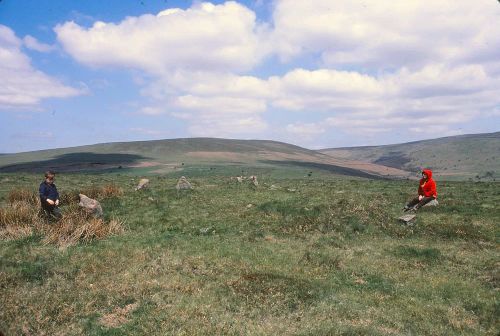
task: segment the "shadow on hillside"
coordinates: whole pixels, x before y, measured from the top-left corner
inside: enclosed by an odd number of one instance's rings
[[[262,163],[277,165],[295,166],[302,167],[310,169],[318,169],[326,171],[337,174],[356,177],[360,177],[372,179],[388,179],[377,175],[370,174],[356,169],[327,164],[312,162],[295,161],[291,160],[287,161],[263,160]]]
[[[50,169],[59,172],[71,172],[93,170],[100,170],[104,169],[117,168],[123,165],[131,164],[149,158],[138,155],[132,154],[111,153],[113,154],[101,154],[89,152],[83,152],[81,153],[70,153],[57,156],[52,159],[41,161],[34,161],[15,164],[0,167],[0,172],[30,172],[39,173]]]
[[[387,155],[380,156],[377,160],[373,161],[376,164],[395,168],[404,170],[409,168],[404,165],[412,161],[411,160],[405,153],[394,151],[390,151]]]

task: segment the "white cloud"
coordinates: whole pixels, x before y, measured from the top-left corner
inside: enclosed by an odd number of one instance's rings
[[[21,51],[22,42],[14,33],[10,28],[0,25],[0,78],[2,78],[2,83],[0,86],[0,109],[36,108],[40,101],[45,98],[61,98],[74,96],[82,94],[82,90],[66,86],[56,79],[47,75],[44,73],[33,68],[30,63],[30,59]]]
[[[323,69],[312,71],[301,69],[295,69],[280,77],[272,77],[270,80],[271,86],[276,95],[273,104],[276,106],[292,110],[300,110],[304,109],[313,110],[321,110],[363,108],[373,108],[373,98],[379,96],[384,93],[384,87],[375,78],[355,72],[340,71]]]
[[[291,124],[288,124],[285,128],[287,132],[292,134],[293,135],[303,137],[307,139],[309,139],[325,132],[325,128],[322,126],[318,124],[314,123],[295,123]]]
[[[128,17],[118,24],[101,22],[95,22],[93,26],[87,29],[73,22],[68,22],[56,26],[55,30],[59,41],[68,53],[82,63],[93,66],[123,66],[144,70],[152,74],[156,74],[179,68],[190,70],[207,70],[242,71],[250,69],[261,60],[266,53],[259,40],[263,28],[257,25],[255,13],[246,7],[235,2],[227,2],[221,5],[214,5],[210,3],[199,3],[188,9],[169,9],[154,15],[144,15],[137,17]]]
[[[266,110],[266,105],[264,100],[228,97],[223,96],[211,97],[204,97],[198,96],[187,95],[178,97],[173,101],[172,106],[180,111],[173,115],[190,122],[189,130],[193,135],[202,136],[213,136],[247,134],[257,134],[267,129],[267,123],[261,118],[261,114]]]
[[[330,66],[349,64],[375,69],[392,69],[402,67],[419,67],[430,61],[439,62],[470,60],[497,61],[500,42],[498,31],[500,13],[497,2],[488,0],[471,1],[465,0],[439,0],[428,2],[417,0],[394,1],[390,0],[366,0],[362,1],[340,0],[313,0],[307,1],[277,0],[273,16],[275,29],[273,35],[278,54],[285,60],[305,54],[320,54],[324,63]]]
[[[24,46],[28,48],[39,52],[46,53],[55,50],[55,46],[39,42],[38,40],[30,35],[26,35],[23,39],[23,42]]]
[[[306,137],[320,136],[330,130],[339,130],[363,135],[400,130],[418,133],[428,130],[450,134],[457,126],[476,118],[495,115],[500,103],[500,63],[499,59],[500,37],[496,24],[500,19],[497,3],[488,0],[470,1],[439,0],[429,3],[416,0],[401,1],[379,0],[352,1],[348,0],[275,0],[273,22],[260,23],[252,10],[233,1],[222,4],[197,3],[188,9],[168,9],[157,14],[129,17],[118,23],[95,22],[89,29],[69,21],[54,28],[65,51],[83,64],[99,67],[114,66],[136,69],[136,81],[146,102],[139,112],[150,116],[167,114],[186,121],[191,135],[229,136],[243,134],[258,134],[272,128],[265,116],[276,111],[303,114],[302,120],[291,124],[284,116],[280,122],[280,132]],[[273,53],[281,57],[283,73],[266,78],[257,76],[258,69]],[[323,122],[308,123],[308,114],[321,114]],[[305,59],[320,68],[309,70],[300,62]]]

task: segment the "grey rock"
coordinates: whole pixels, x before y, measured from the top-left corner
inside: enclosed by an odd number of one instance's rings
[[[250,176],[249,178],[252,184],[256,187],[258,186],[258,181],[256,176]]]
[[[205,235],[212,234],[210,233],[215,233],[215,229],[212,227],[208,227],[204,228],[200,228],[199,230],[200,234]]]
[[[438,206],[439,204],[437,200],[438,199],[435,199],[431,201],[424,205],[424,207],[427,207]]]
[[[146,179],[144,178],[140,180],[138,185],[135,189],[136,191],[139,190],[143,189],[148,187],[150,181],[148,180],[150,179]]]
[[[190,190],[193,188],[189,181],[183,176],[181,176],[177,183],[176,188],[178,191],[183,190]]]
[[[95,217],[98,218],[102,217],[103,213],[102,207],[98,201],[94,199],[92,199],[83,194],[79,194],[80,202],[79,201],[79,206],[84,208],[87,212],[91,214]]]
[[[406,224],[408,224],[416,218],[416,215],[414,214],[407,214],[398,218],[398,220],[405,223]]]

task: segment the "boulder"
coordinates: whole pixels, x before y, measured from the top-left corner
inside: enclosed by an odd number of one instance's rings
[[[80,202],[79,201],[79,206],[84,208],[87,212],[91,214],[95,217],[98,218],[102,217],[103,213],[102,207],[98,201],[94,199],[92,199],[83,194],[79,194]]]
[[[243,177],[242,176],[239,176],[237,177],[236,178],[239,183],[241,183],[243,182]]]
[[[149,184],[149,179],[146,179],[144,178],[140,180],[139,183],[135,189],[136,191],[139,190],[146,188]]]
[[[187,177],[182,176],[181,177],[178,181],[176,187],[177,191],[184,190],[191,190],[192,188],[192,186],[186,178]]]

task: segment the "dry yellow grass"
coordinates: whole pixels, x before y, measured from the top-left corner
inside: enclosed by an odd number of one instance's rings
[[[11,204],[18,202],[24,202],[28,203],[32,205],[37,205],[39,201],[38,196],[37,194],[32,191],[28,189],[16,189],[11,191],[10,191],[7,196],[8,203]]]
[[[70,204],[64,208],[62,219],[56,222],[48,221],[40,212],[40,202],[36,194],[28,190],[18,190],[10,192],[8,198],[9,202],[7,206],[0,209],[0,239],[8,240],[21,238],[30,236],[36,232],[43,236],[43,242],[47,244],[55,244],[61,247],[65,247],[81,243],[87,243],[95,239],[102,239],[110,235],[122,233],[123,231],[122,223],[118,219],[113,219],[106,221],[101,218],[95,218],[78,206],[77,201],[71,194],[67,194],[65,200]],[[109,185],[98,189],[98,193],[107,197],[116,196],[122,193],[121,189],[112,185]]]

